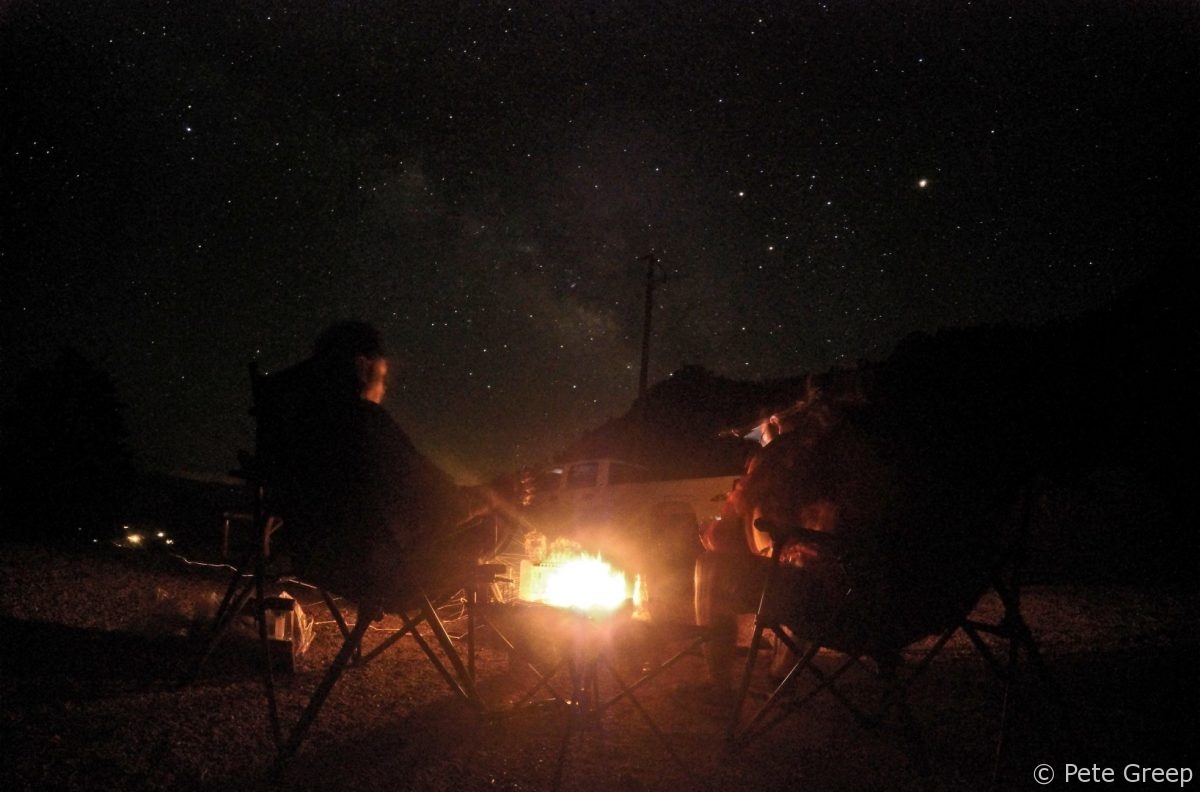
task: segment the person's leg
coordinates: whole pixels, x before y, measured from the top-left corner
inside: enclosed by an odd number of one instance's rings
[[[718,695],[725,695],[732,699],[732,671],[737,635],[737,621],[739,614],[754,612],[766,569],[766,559],[746,554],[705,552],[697,560],[695,571],[695,614],[697,624],[711,629],[710,639],[705,645],[705,657],[711,681]]]

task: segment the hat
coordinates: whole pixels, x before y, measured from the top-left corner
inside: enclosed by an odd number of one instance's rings
[[[343,321],[334,324],[322,332],[314,344],[313,355],[318,358],[333,357],[353,358],[359,356],[371,358],[382,357],[386,355],[382,334],[371,324],[361,321]]]

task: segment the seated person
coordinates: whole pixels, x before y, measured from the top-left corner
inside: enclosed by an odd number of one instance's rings
[[[473,566],[481,549],[469,528],[471,519],[487,511],[483,508],[472,509],[454,481],[419,452],[381,404],[387,386],[388,362],[378,330],[363,322],[343,322],[330,327],[317,340],[312,357],[282,375],[300,384],[301,393],[279,451],[278,497],[288,545],[299,577],[350,599],[386,605],[402,601],[419,590],[450,583]]]
[[[701,536],[707,551],[697,561],[695,573],[696,621],[714,630],[706,651],[714,698],[730,701],[730,677],[738,614],[756,612],[768,566],[771,540],[753,528],[757,520],[786,529],[795,526],[836,536],[836,554],[828,543],[787,541],[781,552],[782,578],[766,608],[826,646],[890,661],[911,641],[953,625],[961,607],[976,600],[1007,529],[1009,507],[1003,468],[981,453],[973,435],[947,430],[944,437],[932,437],[914,426],[909,413],[894,413],[853,395],[836,402],[811,395],[791,413],[780,434],[759,450],[726,503],[726,515]],[[857,629],[847,629],[844,607],[851,605]],[[960,419],[948,412],[944,423],[953,430],[961,427]],[[853,576],[855,595],[847,600],[848,572]],[[924,407],[939,416],[940,403]]]
[[[833,432],[833,418],[819,403],[795,412],[790,421],[780,424],[774,417],[763,430],[763,447],[750,459],[745,473],[727,499],[721,518],[705,527],[700,538],[705,550],[697,560],[695,571],[695,615],[697,624],[712,628],[712,636],[705,646],[713,704],[732,704],[732,669],[739,614],[756,613],[770,561],[772,538],[755,527],[756,520],[782,527],[799,526],[811,531],[841,533],[846,516],[857,524],[861,518],[856,507],[863,499],[853,497],[852,488],[872,466],[866,465],[854,475],[845,475],[852,465],[845,453],[859,457],[853,462],[861,464],[865,455],[843,436],[836,443],[821,443]],[[811,543],[787,541],[782,550],[779,573],[783,578],[769,607],[815,620],[829,615],[846,590],[837,560]]]

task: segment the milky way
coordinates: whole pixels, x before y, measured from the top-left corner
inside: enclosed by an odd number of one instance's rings
[[[0,38],[5,366],[15,372],[70,343],[115,378],[141,463],[159,469],[226,470],[249,441],[247,361],[275,370],[303,356],[320,328],[338,317],[369,318],[385,331],[399,364],[389,407],[420,446],[464,480],[536,462],[603,419],[626,412],[638,392],[646,254],[659,258],[649,381],[690,363],[742,380],[791,375],[883,356],[908,332],[955,325],[1038,322],[1095,307],[1148,273],[1187,260],[1186,229],[1195,218],[1197,12],[1193,3],[1017,4],[567,2],[534,4],[191,2],[139,5],[15,1],[0,6]]]

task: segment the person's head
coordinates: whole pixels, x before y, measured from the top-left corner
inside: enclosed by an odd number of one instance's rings
[[[321,365],[328,380],[328,384],[338,395],[358,397],[377,404],[382,401],[386,390],[388,363],[382,336],[377,329],[368,323],[360,321],[342,321],[331,326],[321,333],[314,346],[313,359]]]
[[[769,444],[779,436],[783,431],[778,416],[772,415],[763,421],[760,427],[761,433],[761,445],[765,446]]]

